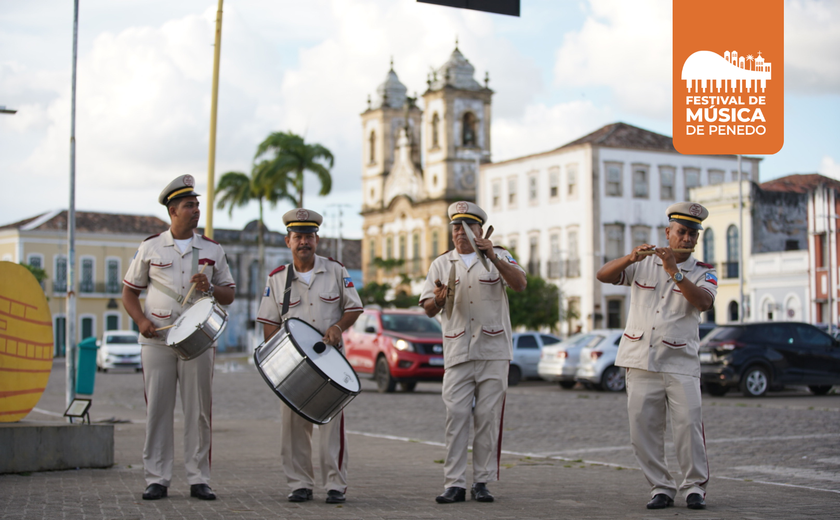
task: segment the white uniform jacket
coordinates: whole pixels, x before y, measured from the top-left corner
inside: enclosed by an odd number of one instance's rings
[[[643,369],[647,371],[679,374],[700,377],[700,367],[698,353],[700,312],[682,294],[679,287],[664,270],[661,259],[651,256],[627,267],[616,285],[626,285],[631,287],[630,311],[626,328],[621,339],[615,364],[622,367]],[[713,266],[697,261],[692,255],[686,261],[678,265],[685,278],[710,294],[714,300],[717,290],[717,277]]]
[[[464,362],[478,360],[512,360],[512,331],[507,293],[504,289],[508,286],[495,266],[491,264],[489,273],[476,258],[470,267],[466,267],[457,250],[451,250],[432,261],[419,302],[434,297],[435,280],[440,280],[442,284],[448,284],[451,265],[456,267],[455,300],[451,318],[447,318],[445,309],[440,312],[444,334],[444,367],[448,368]],[[508,262],[524,272],[509,253],[503,247],[493,247],[501,261]]]
[[[158,328],[170,325],[197,300],[204,297],[203,293],[195,290],[187,303],[183,306],[171,296],[162,292],[152,281],[162,285],[184,297],[190,289],[195,259],[192,254],[198,254],[197,266],[206,265],[203,272],[213,285],[235,287],[235,282],[231,275],[222,246],[216,242],[202,235],[194,234],[188,251],[181,253],[176,249],[171,229],[162,233],[149,237],[142,242],[129,267],[124,279],[124,284],[133,289],[147,291],[145,302],[144,315]],[[141,344],[165,345],[165,334],[152,338],[146,338],[141,335],[139,339]]]

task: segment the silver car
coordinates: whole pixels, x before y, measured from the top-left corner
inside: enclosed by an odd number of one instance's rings
[[[617,329],[604,329],[590,332],[599,340],[594,340],[580,350],[578,367],[575,380],[598,390],[604,390],[612,392],[621,392],[625,390],[625,369],[614,365],[623,330]]]
[[[560,343],[561,339],[553,335],[535,332],[523,332],[512,334],[513,350],[513,358],[511,362],[508,379],[508,386],[516,386],[522,378],[534,378],[538,377],[537,365],[540,361],[542,349],[549,345],[554,345]]]
[[[558,382],[562,388],[569,389],[575,386],[575,375],[577,371],[580,350],[591,342],[598,340],[599,336],[588,333],[579,333],[558,344],[543,348],[538,367],[538,375],[547,381]]]
[[[98,348],[96,359],[97,369],[106,372],[110,369],[119,368],[129,368],[134,369],[138,372],[142,370],[141,349],[139,342],[139,336],[137,332],[130,330],[123,330],[121,331],[106,331],[101,340],[97,341]]]

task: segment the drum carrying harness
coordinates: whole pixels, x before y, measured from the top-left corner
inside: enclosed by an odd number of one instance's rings
[[[185,296],[180,294],[154,279],[151,279],[151,285],[164,294],[174,299],[179,303],[183,302]],[[198,273],[198,270],[200,250],[195,247],[192,247],[192,264],[191,277]]]

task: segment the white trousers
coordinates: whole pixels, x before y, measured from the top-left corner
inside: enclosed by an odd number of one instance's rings
[[[469,361],[445,369],[442,396],[446,409],[445,437],[447,454],[444,466],[445,488],[452,487],[466,488],[466,476],[470,423],[472,418],[475,431],[473,446],[473,483],[484,483],[499,480],[499,462],[501,453],[502,429],[509,363],[506,359],[486,361]],[[476,406],[473,412],[473,400]]]
[[[627,370],[626,379],[631,440],[638,461],[651,487],[651,496],[662,493],[674,498],[677,493],[676,482],[666,465],[664,441],[666,425],[666,414],[670,415],[671,425],[678,461],[684,478],[678,489],[686,494],[698,493],[704,497],[709,478],[709,472],[702,419],[700,385],[699,378],[685,375],[653,372],[632,368]]]
[[[312,461],[312,439],[313,423],[300,416],[284,403],[281,402],[281,464],[289,486],[293,490],[301,488],[314,489],[314,473]],[[319,461],[321,477],[320,482],[326,491],[335,490],[345,493],[347,486],[347,477],[348,455],[343,411],[326,424],[319,426]]]
[[[143,456],[146,485],[156,483],[167,487],[171,484],[174,455],[174,411],[176,399],[176,390],[180,389],[184,418],[184,457],[187,479],[190,485],[210,482],[210,472],[212,391],[212,381],[216,348],[210,348],[198,357],[188,361],[181,360],[171,348],[165,346],[143,345],[141,351],[147,408],[145,445]]]

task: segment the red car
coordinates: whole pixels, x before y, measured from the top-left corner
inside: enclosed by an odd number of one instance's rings
[[[444,367],[441,326],[437,320],[428,317],[420,310],[366,308],[352,328],[343,334],[346,357],[360,377],[375,378],[379,392],[393,392],[398,382],[402,390],[409,392],[414,390],[418,381],[443,381]]]

